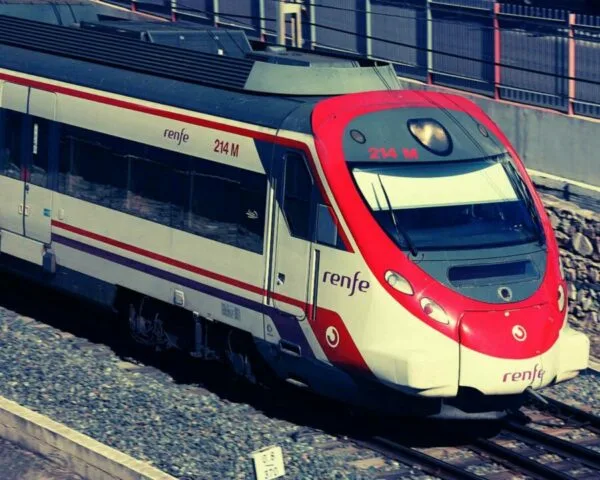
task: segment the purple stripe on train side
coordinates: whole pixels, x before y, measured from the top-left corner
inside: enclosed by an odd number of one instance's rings
[[[120,265],[137,270],[150,275],[185,286],[192,289],[264,314],[270,317],[273,321],[281,338],[297,345],[301,348],[302,356],[315,360],[315,356],[296,318],[292,316],[284,314],[275,308],[222,290],[158,268],[87,244],[58,234],[52,233],[52,241]]]

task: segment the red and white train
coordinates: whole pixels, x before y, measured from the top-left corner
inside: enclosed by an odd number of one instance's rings
[[[391,66],[371,61],[273,48],[253,49],[240,32],[203,31],[175,24],[88,24],[73,29],[0,16],[0,260],[3,266],[55,287],[110,305],[123,313],[135,338],[150,345],[184,347],[196,355],[228,358],[237,371],[252,379],[260,370],[328,396],[392,413],[450,417],[492,417],[521,403],[525,391],[569,379],[588,366],[589,339],[568,327],[566,287],[553,230],[521,160],[502,132],[474,103],[455,95],[399,89]],[[210,53],[167,46],[196,35]],[[152,37],[163,46],[138,40]]]

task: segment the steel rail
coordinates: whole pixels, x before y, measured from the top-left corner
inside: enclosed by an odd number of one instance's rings
[[[515,451],[501,445],[491,440],[483,439],[478,439],[473,444],[476,448],[481,450],[487,454],[502,460],[507,460],[513,465],[518,467],[520,472],[541,480],[545,479],[550,480],[576,480],[576,478],[547,466],[535,460],[533,460]]]
[[[482,477],[459,467],[396,442],[379,436],[376,436],[364,441],[360,440],[352,439],[352,442],[365,448],[373,450],[407,465],[418,467],[425,473],[438,477],[444,480],[481,480]]]
[[[505,427],[510,431],[512,436],[525,443],[532,442],[540,443],[544,449],[577,462],[590,468],[598,470],[600,476],[600,454],[590,449],[580,445],[532,428],[521,425],[513,421],[508,421]]]
[[[573,406],[544,395],[541,395],[544,400],[552,407],[556,408],[560,412],[566,417],[591,426],[598,431],[600,431],[600,417],[591,413],[584,411]]]

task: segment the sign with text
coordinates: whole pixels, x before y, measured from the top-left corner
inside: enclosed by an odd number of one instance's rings
[[[285,470],[283,460],[283,456],[281,447],[271,446],[252,453],[255,470],[256,480],[271,480],[285,476]]]

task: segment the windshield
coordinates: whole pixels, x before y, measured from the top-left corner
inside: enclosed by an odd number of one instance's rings
[[[355,181],[372,213],[380,225],[401,247],[410,249],[413,253],[421,249],[428,250],[490,247],[525,243],[537,240],[539,235],[536,213],[528,207],[529,199],[526,192],[519,193],[514,186],[519,183],[508,176],[513,174],[501,163],[509,160],[507,155],[493,158],[462,162],[457,162],[356,167],[352,170]]]

